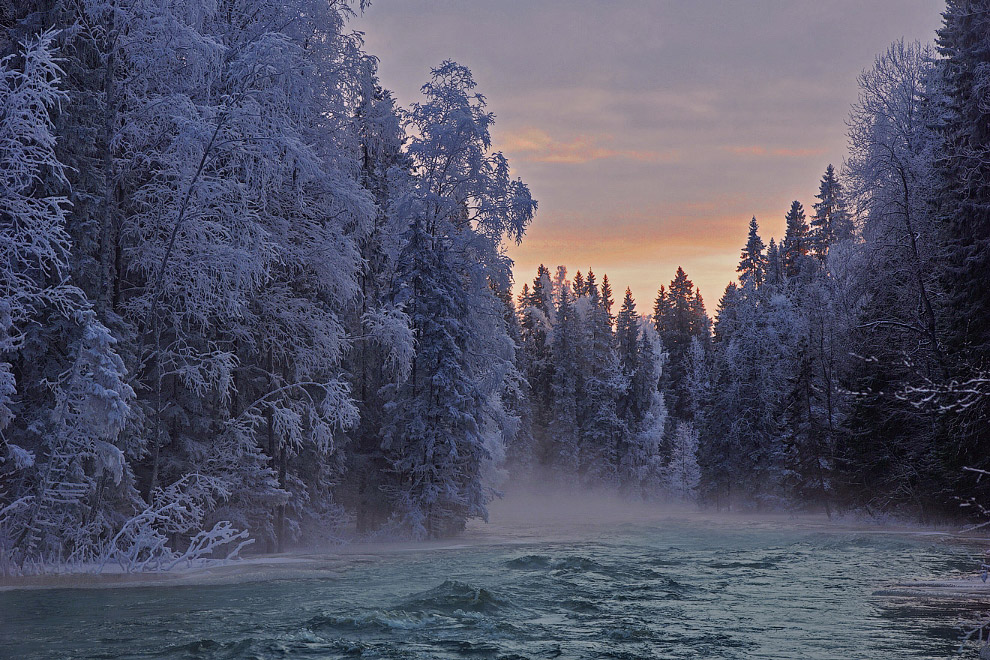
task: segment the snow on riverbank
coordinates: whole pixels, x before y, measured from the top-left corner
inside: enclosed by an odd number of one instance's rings
[[[859,534],[933,537],[944,543],[972,545],[974,557],[990,544],[990,540],[959,536],[954,529],[934,529],[905,523],[879,524],[861,519],[830,520],[820,515],[711,513],[687,507],[663,507],[643,502],[633,502],[611,497],[544,493],[539,496],[513,497],[493,503],[490,523],[472,522],[461,536],[441,541],[422,542],[400,541],[355,541],[341,545],[307,549],[279,555],[257,555],[231,561],[209,560],[163,572],[126,573],[112,565],[99,574],[80,565],[75,572],[0,578],[0,591],[26,589],[97,588],[209,585],[340,576],[358,563],[378,562],[391,555],[410,553],[449,552],[485,546],[520,545],[549,541],[573,541],[601,535],[626,525],[663,527],[688,521],[702,523],[705,527],[776,531],[785,527],[829,534]],[[928,582],[906,580],[877,591],[876,596],[990,599],[990,583],[984,584],[975,575],[978,560],[974,563],[974,577],[961,580]]]

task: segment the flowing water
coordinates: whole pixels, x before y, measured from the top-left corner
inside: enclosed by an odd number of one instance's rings
[[[0,591],[0,656],[7,658],[529,658],[958,658],[956,625],[975,605],[904,597],[896,583],[908,579],[954,578],[973,574],[972,552],[932,535],[855,530],[791,521],[675,518],[569,527],[541,540],[534,526],[522,532],[476,527],[456,546],[409,546],[349,551],[321,568],[318,560],[304,572],[269,567],[264,580],[208,585]]]

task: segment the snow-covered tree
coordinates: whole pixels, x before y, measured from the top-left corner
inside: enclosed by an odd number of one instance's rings
[[[990,23],[990,13],[985,2],[970,0],[947,0],[942,27],[938,30],[936,44],[941,57],[936,74],[929,82],[928,96],[936,98],[938,155],[932,160],[936,174],[936,198],[946,246],[946,261],[941,278],[946,301],[948,345],[951,350],[953,379],[963,381],[981,377],[990,367],[990,292],[986,284],[990,276],[990,138],[986,127],[990,114],[990,50],[986,36]],[[985,420],[990,414],[990,404],[984,396],[963,414],[951,415],[946,439],[959,449],[948,462],[951,473],[958,476],[960,468],[990,470],[990,452],[986,450],[990,436]],[[989,491],[985,478],[972,490],[985,500]]]
[[[526,283],[519,298],[520,334],[520,359],[524,376],[528,385],[532,414],[530,421],[530,432],[534,445],[530,451],[536,463],[546,465],[552,440],[548,431],[553,412],[551,396],[554,363],[551,352],[551,344],[553,340],[553,324],[557,321],[555,296],[548,270],[541,264],[530,288]],[[557,286],[559,290],[568,285],[563,283]]]
[[[416,355],[410,373],[402,384],[386,386],[386,424],[382,431],[382,446],[387,464],[387,480],[382,486],[391,503],[392,521],[416,537],[438,538],[460,530],[469,517],[488,517],[485,506],[489,496],[481,481],[482,462],[487,456],[483,434],[483,396],[476,383],[467,351],[470,330],[464,321],[467,315],[467,298],[443,242],[427,234],[423,220],[415,218],[398,264],[394,302],[404,307],[417,340]]]
[[[755,216],[750,221],[747,243],[743,248],[738,268],[740,284],[744,286],[749,285],[755,288],[761,287],[766,279],[767,259],[764,253],[764,244],[758,233],[758,226]]]
[[[786,228],[785,236],[780,245],[781,260],[785,276],[790,280],[796,282],[811,276],[814,268],[809,259],[812,249],[810,228],[807,222],[803,206],[799,201],[795,200],[785,216]]]
[[[567,479],[571,475],[576,475],[579,467],[579,419],[578,400],[583,388],[583,380],[581,372],[579,345],[581,340],[580,319],[576,312],[569,287],[565,286],[560,292],[552,338],[553,372],[551,383],[551,402],[547,444],[544,463],[555,467],[562,478]]]
[[[608,312],[593,272],[590,268],[585,280],[586,294],[576,306],[582,319],[582,336],[580,360],[583,376],[578,405],[578,418],[580,430],[579,472],[592,484],[615,484],[619,454],[627,429],[617,413],[620,398],[627,385],[620,367]]]
[[[679,267],[668,289],[660,289],[655,303],[653,319],[654,325],[668,355],[668,366],[663,376],[663,389],[670,408],[671,415],[676,419],[690,419],[691,402],[686,383],[689,351],[693,338],[697,337],[707,343],[710,337],[710,321],[705,310],[700,294],[683,269]]]
[[[500,455],[518,421],[507,415],[500,398],[505,381],[515,369],[515,346],[508,334],[502,303],[494,291],[508,289],[511,279],[511,262],[502,252],[506,240],[520,241],[538,206],[525,183],[510,176],[508,161],[500,152],[492,151],[490,129],[495,118],[486,108],[485,97],[476,91],[476,84],[468,68],[447,60],[432,71],[431,80],[422,88],[424,100],[413,105],[407,117],[411,136],[407,150],[418,178],[413,195],[424,216],[425,230],[437,240],[448,241],[450,261],[460,276],[468,301],[465,321],[471,329],[466,349],[477,385],[484,398],[486,440],[490,456]]]
[[[944,321],[940,317],[939,301],[945,299],[940,273],[947,261],[933,199],[934,180],[932,160],[935,154],[935,110],[930,104],[929,85],[935,70],[934,51],[929,47],[899,41],[889,46],[859,78],[860,96],[849,117],[849,154],[844,171],[847,190],[859,211],[862,245],[847,251],[847,267],[855,273],[843,289],[844,306],[857,316],[849,341],[856,358],[850,362],[847,388],[857,394],[845,426],[840,449],[850,496],[882,509],[893,501],[931,502],[942,477],[929,449],[934,444],[936,424],[929,410],[918,409],[895,395],[904,385],[939,378],[946,366]]]
[[[624,363],[630,369],[626,374],[628,384],[622,400],[622,419],[626,428],[625,439],[620,453],[618,471],[622,486],[625,491],[639,494],[645,497],[659,495],[663,486],[662,464],[664,459],[663,440],[668,415],[663,396],[657,386],[667,359],[659,338],[650,320],[638,319],[633,329],[637,334],[634,356],[624,356]]]
[[[766,283],[775,287],[780,287],[783,283],[783,265],[779,248],[774,239],[771,238],[766,255]]]
[[[59,88],[61,70],[52,50],[53,33],[49,32],[23,44],[22,52],[0,59],[0,173],[0,212],[4,221],[0,224],[0,380],[0,429],[7,425],[14,415],[12,408],[18,385],[12,362],[27,340],[28,326],[50,308],[63,315],[79,308],[81,292],[69,282],[69,238],[65,230],[67,198],[51,191],[65,181],[65,172],[55,153],[56,138],[51,117],[68,98]]]
[[[842,185],[839,181],[833,166],[829,163],[822,178],[816,198],[820,200],[813,205],[815,212],[810,224],[810,236],[812,251],[819,260],[824,262],[827,258],[830,247],[836,242],[852,240],[854,231],[852,219],[846,206]]]
[[[696,497],[700,478],[700,471],[697,458],[698,442],[698,435],[691,422],[679,422],[674,431],[669,462],[666,467],[666,485],[668,490],[673,497],[682,501],[694,501]]]

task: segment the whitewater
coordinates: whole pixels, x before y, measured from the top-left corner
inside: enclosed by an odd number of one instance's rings
[[[979,546],[960,543],[943,534],[834,524],[816,518],[715,516],[683,511],[659,511],[622,503],[540,498],[493,505],[491,524],[472,524],[462,538],[446,543],[360,544],[162,576],[71,578],[26,581],[0,591],[0,656],[12,658],[488,658],[505,660],[531,658],[957,658],[958,625],[987,602],[974,576]],[[964,589],[924,589],[920,585],[969,585]]]

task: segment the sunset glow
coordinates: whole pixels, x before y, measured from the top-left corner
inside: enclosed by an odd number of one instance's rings
[[[518,287],[531,280],[539,264],[608,273],[616,291],[630,285],[641,306],[649,304],[659,285],[669,282],[679,264],[701,289],[710,312],[734,273],[749,221],[755,214],[765,238],[783,236],[783,217],[793,198],[810,207],[822,173],[829,162],[840,168],[846,145],[845,117],[856,96],[856,77],[882,48],[898,37],[928,41],[938,24],[942,4],[937,0],[794,2],[780,0],[740,3],[689,2],[431,2],[415,0],[401,3],[374,3],[355,24],[365,31],[369,49],[380,56],[380,77],[403,104],[416,100],[429,67],[448,57],[470,66],[496,117],[494,145],[508,156],[514,173],[528,182],[541,207],[523,245],[510,247]]]

